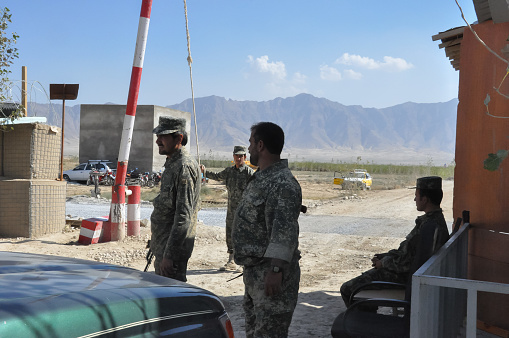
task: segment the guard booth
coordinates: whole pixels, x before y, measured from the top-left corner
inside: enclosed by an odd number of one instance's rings
[[[479,23],[470,25],[486,46],[482,43],[467,26],[450,29],[433,36],[433,40],[441,40],[439,47],[444,49],[454,68],[459,71],[459,84],[456,145],[453,212],[455,218],[462,217],[462,210],[469,210],[471,227],[468,236],[468,279],[477,282],[473,284],[483,287],[489,283],[509,284],[509,257],[507,251],[509,241],[509,158],[502,160],[499,168],[493,172],[484,168],[484,162],[490,153],[495,154],[500,150],[509,150],[509,75],[507,78],[509,42],[509,4],[505,1],[473,0]],[[505,294],[478,291],[474,293],[477,298],[477,326],[484,329],[491,328],[509,335],[509,295]]]

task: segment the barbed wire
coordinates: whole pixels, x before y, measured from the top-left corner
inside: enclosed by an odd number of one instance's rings
[[[61,113],[58,113],[51,101],[49,94],[42,84],[38,81],[26,81],[27,87],[26,95],[27,95],[27,116],[38,116],[38,114],[54,121],[60,121],[61,125]],[[22,109],[22,90],[23,80],[11,81],[11,84],[8,88],[6,95],[7,99],[5,103],[9,103],[18,109]],[[43,115],[43,110],[45,105],[47,114]]]

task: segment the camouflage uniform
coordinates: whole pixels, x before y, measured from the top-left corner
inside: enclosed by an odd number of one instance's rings
[[[301,188],[284,161],[280,161],[261,171],[255,172],[244,193],[236,211],[232,235],[235,263],[244,266],[244,276],[245,292],[243,305],[245,312],[247,337],[286,337],[297,301],[300,277],[298,241],[299,229],[298,221],[302,200]],[[288,263],[283,267],[282,292],[275,297],[267,297],[264,293],[265,284],[264,279],[267,272],[270,268],[272,258],[283,260]]]
[[[177,274],[173,278],[186,282],[187,262],[193,251],[197,219],[197,213],[200,208],[200,171],[196,161],[182,148],[170,157],[166,159],[164,171],[161,178],[161,192],[153,201],[154,209],[151,216],[151,249],[154,254],[156,274],[159,270],[159,265],[163,257],[172,259],[177,267]]]
[[[426,227],[430,227],[434,228],[434,233],[433,246],[431,254],[435,252],[448,240],[449,236],[447,226],[441,208],[427,213],[417,218],[415,222],[416,224],[412,231],[408,234],[397,250],[393,249],[386,253],[377,255],[382,263],[382,268],[378,269],[373,268],[363,273],[359,276],[351,280],[344,283],[341,287],[340,291],[346,306],[349,306],[349,299],[353,291],[361,285],[374,281],[380,281],[393,282],[405,284],[407,283],[412,266],[416,257],[417,246],[419,243],[421,231]],[[424,261],[420,262],[419,267],[427,258]]]
[[[254,174],[254,170],[245,164],[238,168],[234,165],[225,169],[218,173],[206,171],[205,174],[207,178],[219,181],[224,181],[228,192],[228,203],[226,219],[226,240],[228,253],[232,253],[233,249],[231,236],[233,221],[235,215],[235,211],[246,187],[249,179]]]

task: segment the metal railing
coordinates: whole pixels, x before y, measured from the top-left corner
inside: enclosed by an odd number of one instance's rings
[[[471,225],[467,222],[453,235],[445,245],[424,264],[412,277],[412,293],[410,337],[414,338],[425,337],[456,337],[460,334],[460,330],[463,326],[466,316],[466,338],[476,337],[477,311],[477,295],[479,291],[503,294],[509,294],[509,284],[497,283],[467,279],[468,255],[468,233]]]

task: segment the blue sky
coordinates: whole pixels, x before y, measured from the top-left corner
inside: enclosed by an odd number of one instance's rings
[[[187,0],[188,11],[195,97],[215,95],[235,100],[264,101],[306,93],[348,105],[382,108],[406,102],[443,102],[458,97],[458,72],[454,70],[444,52],[430,37],[442,31],[465,24],[454,0],[402,1],[264,0]],[[31,100],[43,103],[49,102],[42,89],[49,91],[49,83],[80,83],[78,100],[66,104],[81,104],[126,103],[133,60],[141,2],[132,0],[85,1],[71,0],[4,0],[1,5],[10,8],[13,22],[8,29],[21,35],[17,45],[21,56],[12,67],[11,80],[21,81],[21,66],[27,66],[29,83],[36,81],[31,92]],[[191,97],[183,0],[154,0],[149,30],[138,104],[172,105]],[[468,21],[472,24],[476,19],[472,1],[459,0]]]

